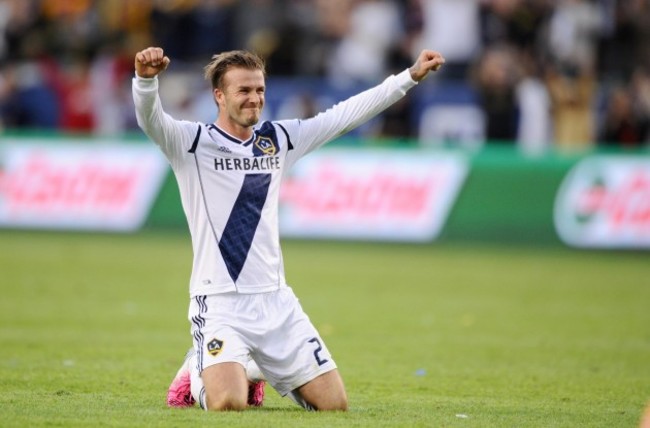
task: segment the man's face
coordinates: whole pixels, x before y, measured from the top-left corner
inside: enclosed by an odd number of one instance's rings
[[[220,109],[220,115],[227,114],[226,120],[243,127],[250,127],[254,125],[259,121],[262,109],[264,105],[265,83],[264,73],[260,70],[251,70],[240,68],[232,68],[225,73],[223,77],[223,89],[218,88],[213,91]]]

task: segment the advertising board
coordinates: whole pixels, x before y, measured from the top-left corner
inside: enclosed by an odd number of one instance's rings
[[[608,248],[650,248],[650,157],[600,156],[587,157],[574,166],[562,184],[555,201],[554,218],[556,229],[561,239],[568,245],[579,247]]]
[[[4,141],[0,145],[0,227],[81,230],[116,231],[127,232],[137,230],[146,219],[168,169],[166,160],[154,145],[128,145],[116,143],[76,142],[50,144],[46,141],[31,140],[18,142]]]
[[[423,242],[431,241],[438,235],[461,188],[468,169],[468,163],[463,157],[445,153],[429,151],[423,152],[384,150],[369,151],[348,149],[332,149],[313,153],[299,161],[285,180],[281,193],[280,230],[285,237],[356,239]]]

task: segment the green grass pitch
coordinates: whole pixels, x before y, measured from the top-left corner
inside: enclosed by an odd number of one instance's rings
[[[349,413],[307,413],[268,388],[264,408],[210,415],[198,409],[170,409],[165,406],[166,389],[191,341],[186,317],[191,250],[187,234],[95,235],[0,231],[0,427],[56,426],[67,427],[128,426],[141,427],[216,426],[227,427],[636,427],[650,395],[650,254],[641,252],[592,252],[566,249],[457,244],[423,246],[290,241],[283,244],[288,279],[336,358],[350,395]]]

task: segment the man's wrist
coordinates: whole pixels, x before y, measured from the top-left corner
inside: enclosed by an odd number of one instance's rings
[[[140,76],[137,72],[137,71],[134,73],[136,78],[140,80],[149,81],[153,80],[157,78],[157,76],[147,77]]]
[[[134,84],[139,88],[143,90],[155,90],[158,85],[158,81],[157,76],[149,77],[145,77],[139,76],[136,71],[134,75]]]
[[[396,76],[398,80],[398,84],[403,90],[407,90],[417,85],[418,81],[413,78],[412,72],[410,68],[400,73]]]

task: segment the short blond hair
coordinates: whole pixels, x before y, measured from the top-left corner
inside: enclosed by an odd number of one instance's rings
[[[264,60],[254,53],[242,50],[234,50],[220,53],[212,56],[212,61],[204,67],[204,75],[205,79],[212,83],[212,89],[223,89],[223,77],[227,71],[233,68],[242,68],[250,70],[261,70],[266,76],[265,64]]]

